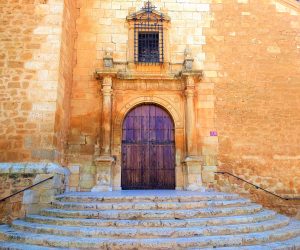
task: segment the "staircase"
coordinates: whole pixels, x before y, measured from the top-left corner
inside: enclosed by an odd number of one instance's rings
[[[51,208],[42,210],[40,215],[29,215],[23,220],[15,220],[11,226],[4,225],[0,226],[0,249],[86,249],[212,249],[251,249],[255,250],[274,249],[300,249],[300,221],[292,221],[287,217],[275,213],[234,194],[211,192],[153,191],[121,191],[102,193],[67,193],[56,197]]]

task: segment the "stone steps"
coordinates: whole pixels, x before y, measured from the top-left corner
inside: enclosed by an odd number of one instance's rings
[[[25,221],[42,224],[62,225],[69,226],[76,226],[105,227],[168,227],[190,227],[219,225],[242,224],[260,222],[275,219],[276,212],[268,210],[263,210],[254,214],[233,216],[201,218],[186,219],[176,220],[169,219],[155,220],[119,220],[97,219],[89,219],[67,218],[62,218],[45,216],[37,215],[28,215]]]
[[[0,237],[4,239],[21,243],[54,247],[75,248],[104,249],[176,249],[217,247],[248,245],[262,244],[279,241],[283,241],[300,235],[300,224],[298,220],[297,222],[291,222],[288,226],[273,230],[261,232],[262,233],[253,233],[233,235],[204,236],[198,237],[170,238],[137,239],[101,238],[89,238],[81,237],[61,236],[49,234],[40,234],[15,230],[5,225],[0,227]]]
[[[241,215],[246,214],[260,212],[263,206],[255,204],[251,204],[247,206],[230,207],[220,208],[208,208],[198,209],[176,210],[67,210],[50,208],[41,210],[41,214],[46,216],[50,216],[70,218],[83,218],[106,219],[128,219],[132,220],[137,219],[179,219],[194,218],[205,217],[220,216]]]
[[[299,250],[300,248],[300,236],[295,238],[284,241],[268,243],[263,244],[259,245],[248,246],[228,247],[223,247],[205,248],[201,248],[203,250],[272,250]],[[12,250],[25,250],[23,249],[30,250],[63,250],[68,249],[70,250],[70,248],[45,247],[39,246],[20,243],[6,242],[1,242],[0,240],[0,248],[1,250],[5,250],[9,249]],[[199,248],[189,248],[186,250],[198,250]],[[75,250],[77,248],[71,248]]]
[[[44,247],[40,246],[26,244],[10,242],[1,242],[0,240],[0,250],[8,250],[6,249],[13,250],[58,250],[56,249],[65,250],[62,248]],[[68,247],[67,249],[69,249]]]
[[[259,205],[253,203],[236,195],[212,192],[156,191],[125,191],[120,192],[94,193],[71,193],[58,196],[51,207],[42,210],[39,215],[29,215],[23,220],[15,220],[10,227],[5,225],[0,226],[0,249],[40,249],[35,247],[74,249],[161,249],[201,249],[206,248],[235,249],[260,249],[297,249],[299,245],[300,229],[300,221],[291,221],[286,217],[264,209]],[[287,248],[280,248],[281,244]]]
[[[185,192],[179,191],[172,190],[172,193],[168,192],[159,192],[159,196],[155,191],[149,193],[149,195],[143,195],[143,192],[137,191],[132,190],[132,191],[115,192],[114,196],[107,194],[103,194],[99,195],[96,193],[89,193],[85,192],[77,193],[70,193],[59,195],[55,198],[59,201],[66,202],[82,202],[86,203],[93,202],[112,202],[116,203],[125,202],[165,202],[166,200],[169,202],[192,202],[207,201],[220,200],[222,201],[227,200],[231,200],[240,199],[239,195],[235,194],[222,193],[218,192]]]
[[[159,238],[169,237],[176,238],[185,237],[221,235],[229,235],[245,233],[260,232],[274,229],[286,226],[289,224],[289,218],[283,216],[277,215],[275,219],[267,221],[248,224],[234,225],[211,226],[195,227],[178,227],[146,228],[121,228],[115,227],[109,228],[101,227],[62,226],[33,223],[18,220],[13,222],[12,226],[14,229],[28,232],[59,235],[85,237],[108,238],[106,237],[115,238],[154,238],[161,237]]]
[[[300,248],[300,236],[291,239],[283,241],[267,243],[259,245],[248,246],[228,247],[224,247],[206,248],[202,248],[202,250],[272,250],[299,250]],[[196,250],[200,248],[198,248],[189,248],[186,250]]]
[[[148,202],[150,201],[144,202],[113,202],[115,203],[107,202],[64,202],[58,201],[52,202],[52,207],[59,209],[70,210],[112,210],[110,209],[119,210],[126,210],[130,209],[135,210],[150,210],[154,209],[158,210],[169,209],[191,209],[211,207],[223,207],[240,206],[244,206],[249,204],[252,202],[248,199],[235,199],[233,200],[222,200],[185,202]]]

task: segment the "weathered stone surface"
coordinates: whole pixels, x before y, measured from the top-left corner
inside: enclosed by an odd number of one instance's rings
[[[219,170],[227,171],[235,174],[274,193],[285,196],[299,196],[299,146],[296,142],[300,140],[299,126],[290,122],[290,117],[299,120],[299,97],[300,92],[299,79],[299,50],[299,43],[292,45],[297,32],[293,23],[299,21],[299,3],[295,1],[263,1],[250,1],[212,2],[211,9],[215,17],[210,28],[204,30],[204,35],[210,36],[203,50],[206,55],[204,67],[204,73],[206,77],[206,69],[210,69],[213,63],[218,63],[218,69],[214,68],[215,74],[209,76],[205,82],[215,82],[214,88],[215,102],[215,125],[218,132],[218,150]],[[268,207],[295,216],[299,207],[297,203],[285,202],[256,190],[232,178],[217,176],[216,184],[223,192],[227,186],[227,191],[239,192]],[[225,19],[226,13],[232,13],[232,20]],[[284,37],[284,41],[278,42]],[[288,70],[287,64],[291,65]],[[286,16],[283,21],[282,16]],[[212,148],[208,145],[204,147]]]
[[[230,195],[227,200],[225,193],[200,193],[196,195],[200,201],[180,201],[181,196],[189,197],[192,192],[156,191],[156,196],[153,196],[152,191],[129,191],[127,192],[95,193],[75,193],[60,195],[53,205],[64,204],[64,210],[51,208],[43,209],[41,215],[30,215],[24,220],[17,220],[13,222],[11,227],[5,226],[0,226],[0,239],[9,240],[16,243],[0,242],[0,248],[4,246],[11,247],[25,247],[27,243],[29,249],[39,246],[84,249],[100,249],[104,248],[113,249],[201,249],[230,247],[230,249],[271,249],[289,249],[283,247],[288,247],[296,249],[300,246],[300,221],[292,221],[287,217],[251,204],[231,206],[234,201]],[[157,206],[153,207],[154,201],[158,197],[162,198],[166,204],[176,203],[173,198],[177,198],[177,203],[184,207],[188,204],[189,209],[179,210],[172,206],[162,210]],[[142,203],[147,206],[137,211],[129,207],[140,203],[139,198],[144,198],[150,198]],[[61,202],[62,197],[77,197],[77,202]],[[208,208],[198,209],[197,204],[203,202],[211,202]],[[217,200],[204,201],[209,197],[213,197]],[[133,202],[122,201],[122,196]],[[90,203],[86,203],[84,198],[91,199]],[[98,211],[94,208],[101,204]],[[228,202],[232,204],[228,208]]]
[[[23,162],[25,163],[19,162],[21,163],[0,163],[0,173],[3,174],[11,174],[9,173],[16,174],[23,174],[21,173],[28,174],[54,174],[65,175],[69,175],[69,173],[68,169],[64,168],[59,165],[58,164],[45,162],[45,163],[30,163]]]
[[[37,212],[42,208],[46,207],[54,198],[55,195],[60,194],[65,191],[69,173],[68,169],[64,168],[57,164],[51,163],[0,163],[0,198],[4,198],[10,195],[29,187],[30,186],[52,177],[53,178],[33,188],[8,199],[1,203],[0,218],[0,222],[10,223],[12,219],[24,217],[25,214],[29,214],[33,212]]]
[[[204,159],[202,174],[192,175],[190,189],[200,188],[200,176],[205,187],[238,192],[266,206],[294,216],[299,212],[299,205],[289,202],[279,201],[234,181],[214,176],[213,171],[204,168],[210,166],[218,166],[217,170],[226,170],[278,194],[291,197],[299,196],[300,191],[299,162],[299,80],[299,2],[291,0],[258,1],[236,0],[232,1],[192,0],[181,1],[163,0],[155,2],[157,10],[169,16],[171,21],[165,35],[165,63],[161,65],[137,65],[133,63],[133,33],[125,19],[127,15],[140,9],[143,5],[142,1],[113,1],[109,0],[73,1],[1,1],[0,76],[0,106],[1,112],[0,135],[0,162],[56,160],[66,166],[80,165],[80,170],[73,171],[69,190],[80,191],[89,191],[95,184],[94,172],[85,173],[85,169],[90,169],[94,161],[94,145],[98,139],[111,147],[111,155],[116,156],[116,165],[111,173],[111,190],[121,190],[121,151],[122,121],[130,109],[142,103],[154,103],[168,110],[174,119],[176,148],[176,188],[182,190],[185,186],[183,162],[190,150]],[[105,51],[112,51],[113,70],[126,72],[113,77],[112,86],[111,121],[103,111],[103,98],[99,90],[100,83],[92,77],[96,68],[103,71]],[[177,79],[185,58],[184,52],[187,47],[191,48],[194,65],[186,64],[188,70],[203,70],[203,76],[195,81],[194,92],[191,99],[192,107],[186,110],[186,79]],[[30,173],[31,169],[11,165],[2,168],[5,174],[11,168],[16,173]],[[193,109],[193,122],[184,124],[186,116]],[[102,138],[101,130],[110,130],[113,134]],[[185,128],[190,123],[194,131]],[[191,146],[185,139],[196,142]]]
[[[0,161],[24,161],[51,160],[60,159],[63,150],[61,144],[65,144],[69,113],[68,102],[73,66],[72,62],[73,53],[75,22],[75,1],[65,1],[61,3],[50,1],[26,1],[21,3],[17,1],[1,1],[1,20],[4,21],[0,24],[1,34],[0,43],[1,53],[0,57],[1,87],[0,101],[2,118],[0,128]]]

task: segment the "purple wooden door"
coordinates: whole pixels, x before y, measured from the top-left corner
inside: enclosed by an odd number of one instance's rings
[[[128,113],[123,124],[122,149],[122,170],[121,177],[122,189],[175,189],[175,153],[174,130],[174,125],[171,117],[165,110],[155,105],[148,105],[144,104],[135,108]]]

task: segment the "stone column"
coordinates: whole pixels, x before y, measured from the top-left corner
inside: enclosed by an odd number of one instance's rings
[[[186,190],[197,191],[203,190],[201,173],[202,171],[202,157],[198,155],[197,148],[197,140],[199,140],[196,135],[195,122],[195,109],[194,105],[195,87],[195,81],[193,75],[187,75],[185,79],[186,83],[185,95],[186,97],[186,111],[185,109],[186,117],[185,123],[186,131],[186,148],[187,154],[186,158],[184,162],[185,166],[184,172],[185,180],[185,186],[184,184]]]
[[[194,80],[193,78],[189,76],[186,81],[186,86],[187,86],[185,91],[186,101],[186,134],[187,154],[188,156],[195,155],[196,153],[196,143],[194,142],[196,138],[195,137],[195,118],[194,97],[194,91],[195,93],[194,86]]]
[[[112,109],[112,75],[104,75],[102,79],[102,106],[101,133],[100,135],[102,139],[101,149],[99,150],[98,142],[95,147],[95,157],[94,161],[96,169],[96,186],[93,187],[92,192],[103,191],[112,191],[112,168],[114,164],[115,160],[111,155],[111,119],[112,113],[111,115]],[[100,156],[98,155],[100,150]]]
[[[111,150],[111,141],[110,143],[111,137],[111,119],[112,99],[112,78],[113,77],[107,76],[103,78],[102,91],[102,130],[101,134],[102,136],[102,140],[101,155],[106,156],[110,156]]]

